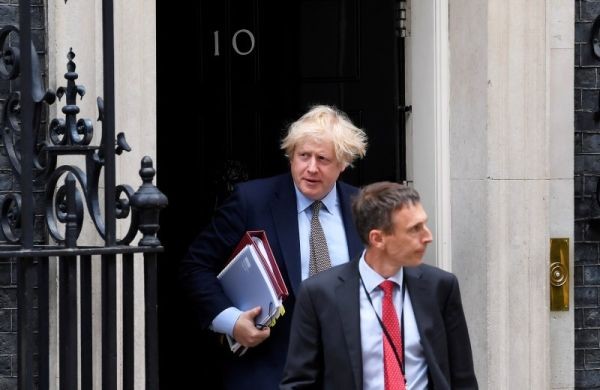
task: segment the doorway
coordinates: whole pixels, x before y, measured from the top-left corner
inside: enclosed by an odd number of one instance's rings
[[[214,209],[227,194],[233,182],[278,174],[288,170],[288,163],[278,145],[287,126],[314,104],[331,104],[343,110],[370,137],[366,158],[344,173],[343,180],[357,186],[379,180],[400,181],[406,179],[404,113],[404,64],[403,41],[396,33],[395,8],[399,1],[333,0],[307,0],[292,2],[279,2],[263,0],[201,0],[182,7],[166,2],[157,2],[158,140],[157,160],[158,186],[169,197],[169,207],[162,212],[159,236],[166,250],[159,260],[159,315],[161,387],[172,388],[195,384],[200,388],[218,388],[218,355],[223,352],[212,333],[196,331],[186,316],[186,307],[177,290],[177,265],[194,237],[209,221]],[[173,49],[175,41],[184,42],[186,49],[178,52]]]

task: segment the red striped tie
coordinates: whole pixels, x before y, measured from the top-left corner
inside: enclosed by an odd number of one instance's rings
[[[399,358],[401,363],[403,357],[403,353],[401,332],[395,308],[393,302],[393,289],[396,284],[392,281],[386,280],[379,285],[384,292],[382,304],[382,317],[383,323],[391,339],[395,346]],[[394,351],[384,332],[383,335],[384,367],[385,390],[405,390],[405,379],[398,361],[395,356]]]

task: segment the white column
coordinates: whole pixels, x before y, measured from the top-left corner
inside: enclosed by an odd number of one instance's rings
[[[569,237],[573,241],[573,3],[561,0],[489,0],[485,2],[470,0],[456,0],[450,8],[450,168],[452,197],[452,269],[459,276],[473,347],[477,374],[482,388],[498,389],[511,388],[572,388],[574,384],[573,363],[573,299],[570,312],[558,313],[549,311],[549,237]]]
[[[451,256],[451,217],[449,159],[449,114],[448,95],[449,91],[448,36],[448,0],[420,0],[409,3],[410,13],[409,35],[406,39],[407,87],[406,96],[407,104],[412,106],[412,111],[407,120],[407,178],[420,193],[422,203],[429,216],[429,226],[434,238],[425,255],[425,261],[448,270],[452,269]]]
[[[574,145],[574,64],[574,2],[569,0],[549,0],[547,4],[547,31],[549,50],[549,63],[547,68],[549,73],[549,101],[547,113],[549,124],[549,144],[548,148],[550,176],[549,219],[549,232],[551,237],[570,237],[570,310],[566,312],[551,312],[550,321],[550,360],[551,389],[569,389],[574,387],[574,262]]]
[[[452,255],[453,271],[459,278],[465,313],[469,328],[477,377],[481,388],[485,390],[488,376],[487,303],[488,242],[487,187],[488,146],[487,141],[487,94],[488,82],[487,21],[488,9],[486,1],[468,0],[453,0],[449,12],[450,64],[450,163],[452,222]]]
[[[544,0],[524,1],[489,1],[488,38],[488,124],[487,128],[488,156],[487,184],[488,246],[487,302],[488,306],[488,384],[490,388],[549,388],[549,367],[548,248],[549,233],[548,148],[549,135],[546,115],[547,93],[546,7]]]

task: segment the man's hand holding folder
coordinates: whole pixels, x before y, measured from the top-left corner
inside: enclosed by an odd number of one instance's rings
[[[243,347],[253,347],[259,344],[270,336],[270,327],[262,325],[258,325],[255,323],[255,319],[259,314],[261,310],[260,305],[250,310],[243,312],[236,323],[233,332],[234,339]]]
[[[232,352],[244,353],[246,348],[239,348],[256,346],[266,339],[270,334],[269,327],[274,325],[278,317],[284,313],[283,300],[288,296],[288,292],[276,262],[264,231],[247,231],[233,252],[229,263],[218,276],[224,291],[235,307],[243,312],[238,319],[234,327],[233,335],[235,340],[227,336]]]

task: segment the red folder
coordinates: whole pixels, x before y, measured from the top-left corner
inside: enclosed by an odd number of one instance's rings
[[[240,251],[248,245],[252,245],[259,255],[264,268],[268,274],[275,292],[282,301],[289,295],[288,290],[284,282],[271,248],[265,231],[261,230],[256,231],[246,231],[229,258],[228,262],[232,260]],[[264,248],[264,252],[260,249],[260,245],[254,240],[259,240]],[[264,253],[266,251],[266,257],[265,259]]]

